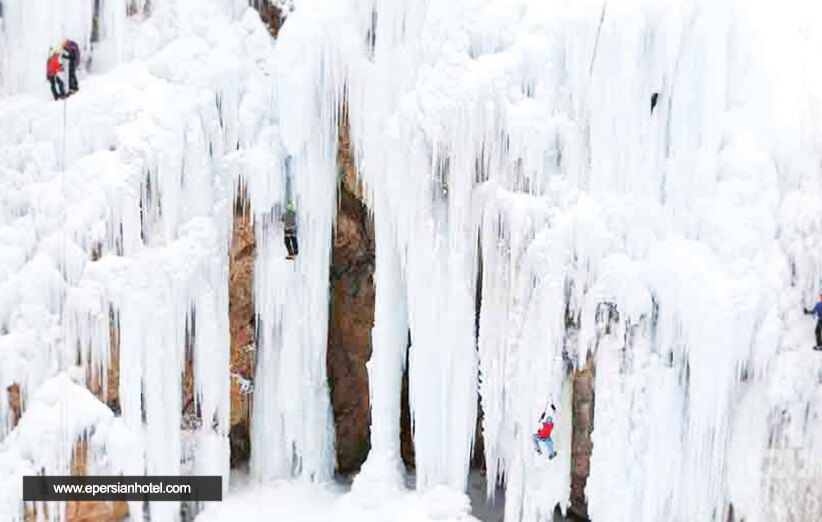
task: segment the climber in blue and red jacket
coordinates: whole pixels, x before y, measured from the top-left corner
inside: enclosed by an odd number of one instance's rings
[[[60,73],[65,70],[61,61],[61,53],[60,49],[54,49],[49,55],[47,62],[47,80],[50,82],[52,95],[55,101],[66,97],[65,87],[64,83],[60,77]]]
[[[537,433],[532,436],[537,453],[542,454],[540,447],[540,442],[544,443],[548,451],[549,459],[553,459],[557,454],[554,450],[553,441],[551,437],[552,431],[554,427],[553,417],[549,415],[546,418],[546,412],[543,412],[540,418],[540,422],[541,426]],[[556,409],[552,403],[551,408],[554,414],[556,413]]]
[[[815,347],[817,350],[822,349],[822,295],[820,295],[820,301],[810,310],[806,308],[804,312],[809,315],[816,315],[817,319],[817,322],[815,330],[816,343]]]

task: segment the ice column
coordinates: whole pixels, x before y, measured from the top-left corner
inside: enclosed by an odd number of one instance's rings
[[[375,221],[376,267],[374,276],[376,289],[374,327],[372,331],[372,356],[367,364],[369,379],[369,391],[371,411],[371,448],[362,471],[356,480],[356,486],[366,483],[364,491],[370,491],[375,486],[368,481],[383,485],[397,486],[403,484],[402,477],[404,470],[400,457],[400,444],[401,384],[406,362],[406,351],[408,340],[408,318],[406,288],[399,257],[395,244],[395,238],[389,220]],[[375,211],[381,213],[389,204],[383,194],[376,194]]]
[[[277,46],[276,106],[274,110],[283,154],[275,164],[251,170],[249,187],[267,187],[258,203],[252,191],[252,207],[255,212],[258,249],[255,273],[255,302],[259,323],[257,374],[252,429],[252,473],[259,479],[298,477],[314,480],[330,478],[334,463],[334,437],[326,371],[330,252],[336,205],[336,134],[342,96],[341,89],[343,73],[333,50],[314,34],[312,28],[307,35],[295,31],[291,39],[283,39]],[[280,218],[286,206],[285,190],[287,177],[291,178],[292,200],[297,216],[298,254],[294,260],[287,260]],[[277,181],[276,186],[261,178],[273,175]]]

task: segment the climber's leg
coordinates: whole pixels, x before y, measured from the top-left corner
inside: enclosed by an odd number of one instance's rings
[[[57,100],[65,97],[65,89],[62,80],[56,75],[51,78],[51,91],[55,100]]]
[[[69,91],[73,93],[79,90],[79,88],[76,73],[77,65],[75,60],[71,60],[69,64]]]
[[[296,236],[288,232],[285,236],[285,245],[287,249],[289,258],[292,258],[297,255],[297,247]]]

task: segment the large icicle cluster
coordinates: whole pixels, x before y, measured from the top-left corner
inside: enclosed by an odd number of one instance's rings
[[[377,303],[370,377],[374,448],[360,480],[389,473],[397,458],[398,398],[408,324],[411,336],[409,363],[418,488],[442,484],[464,488],[475,415],[478,364],[489,478],[506,480],[506,518],[513,520],[549,519],[555,503],[567,504],[570,442],[567,368],[592,357],[597,369],[594,451],[587,495],[594,520],[721,520],[730,506],[748,521],[782,517],[814,495],[797,468],[783,462],[782,476],[796,476],[793,507],[774,497],[772,461],[795,449],[803,451],[806,466],[819,468],[820,399],[818,377],[822,363],[810,350],[812,324],[800,314],[820,290],[820,188],[822,73],[812,63],[822,47],[822,33],[811,21],[820,8],[797,1],[777,6],[734,1],[606,2],[352,1],[343,6],[305,0],[280,40],[300,38],[301,53],[324,52],[324,65],[306,84],[332,90],[345,80],[353,142],[377,228]],[[562,411],[556,441],[563,457],[548,467],[535,461],[530,440],[535,421],[551,395]],[[475,269],[481,268],[482,294],[477,358],[473,325]]]
[[[740,1],[300,0],[274,45],[245,0],[156,1],[148,18],[127,19],[117,2],[102,1],[97,42],[91,46],[93,1],[35,2],[5,0],[0,37],[0,89],[21,95],[0,100],[0,416],[4,422],[0,461],[19,471],[49,461],[48,474],[66,469],[70,441],[91,426],[105,434],[114,421],[86,394],[89,414],[67,425],[58,460],[44,459],[19,446],[27,420],[7,436],[6,386],[18,383],[29,397],[43,384],[43,405],[54,408],[52,376],[86,363],[105,376],[111,327],[119,330],[121,419],[115,424],[139,452],[108,454],[110,471],[180,473],[180,390],[187,328],[196,323],[194,370],[202,422],[197,438],[196,471],[227,474],[228,393],[227,257],[232,201],[238,175],[248,184],[258,244],[255,290],[259,332],[252,434],[252,473],[257,479],[331,477],[334,451],[325,369],[329,259],[337,179],[335,143],[345,103],[357,162],[376,225],[376,304],[370,379],[373,448],[354,486],[357,499],[402,487],[399,448],[400,382],[408,360],[418,488],[422,495],[465,489],[480,396],[490,493],[498,480],[506,484],[506,520],[549,520],[555,504],[568,505],[571,425],[569,369],[591,360],[596,369],[596,399],[588,506],[592,520],[725,520],[730,507],[744,520],[814,519],[821,466],[822,362],[810,349],[812,324],[800,312],[820,291],[822,240],[820,168],[822,161],[822,32],[816,27],[822,8],[797,0],[772,5]],[[42,72],[45,51],[63,34],[93,51],[92,74],[66,105],[48,103]],[[549,398],[557,404],[556,461],[535,458],[530,437]],[[289,200],[296,207],[301,254],[287,263],[279,218]],[[152,520],[175,519],[176,505],[150,506]],[[479,333],[475,331],[477,284],[480,290]],[[103,258],[87,262],[97,244]]]
[[[126,19],[125,3],[102,1],[91,72],[81,76],[81,91],[64,103],[51,102],[42,73],[48,45],[58,45],[62,35],[76,40],[90,52],[92,1],[20,2],[5,0],[2,30],[3,91],[25,93],[0,99],[0,277],[0,470],[16,483],[4,488],[2,519],[22,519],[18,472],[58,474],[67,472],[73,444],[82,433],[94,433],[106,467],[91,467],[88,472],[167,475],[181,474],[181,410],[187,339],[193,338],[193,368],[197,412],[201,421],[195,439],[193,472],[228,477],[229,381],[228,255],[234,195],[239,172],[229,156],[244,154],[259,143],[264,122],[271,127],[272,103],[270,83],[272,41],[256,12],[234,1],[153,2],[150,15]],[[63,439],[38,434],[34,421],[41,387],[61,370],[102,380],[106,389],[112,337],[119,341],[119,415],[116,436],[98,420],[83,421],[93,412],[112,412],[91,396],[64,406],[50,422]],[[23,395],[24,417],[11,434],[6,389],[19,384]],[[171,502],[150,505],[151,520],[177,520],[180,507]],[[42,440],[44,459],[26,449],[27,440]],[[128,451],[105,451],[118,440],[127,441]],[[142,518],[143,504],[130,504],[132,518]],[[50,518],[60,517],[60,509],[48,509]]]
[[[255,304],[258,320],[256,384],[252,421],[252,475],[259,480],[298,477],[319,481],[331,479],[334,469],[333,424],[326,371],[330,251],[336,207],[336,140],[342,104],[343,73],[331,47],[305,47],[302,39],[321,42],[322,37],[312,25],[294,24],[296,30],[305,29],[305,34],[290,34],[290,20],[283,30],[289,37],[281,36],[272,56],[271,83],[256,85],[272,98],[273,119],[263,122],[250,151],[230,158],[248,181],[248,191],[254,213],[258,248],[255,272]],[[287,261],[280,218],[289,202],[296,211],[299,252],[293,261]],[[313,79],[325,75],[334,80],[325,84],[313,83]]]

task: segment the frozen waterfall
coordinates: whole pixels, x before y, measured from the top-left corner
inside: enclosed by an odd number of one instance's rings
[[[235,505],[297,502],[303,487],[329,488],[335,472],[334,427],[326,369],[329,307],[329,272],[339,181],[337,146],[345,112],[359,178],[376,228],[375,304],[369,379],[372,448],[348,496],[324,489],[290,516],[310,520],[335,506],[347,517],[366,511],[379,520],[377,504],[398,501],[388,513],[416,520],[468,517],[466,490],[480,399],[489,496],[503,483],[506,521],[552,521],[554,508],[569,506],[573,424],[571,372],[587,365],[595,370],[593,450],[585,493],[590,520],[648,521],[737,520],[815,520],[822,517],[822,353],[811,351],[813,323],[802,311],[822,293],[822,7],[811,1],[677,0],[293,0],[275,41],[247,0],[0,0],[0,519],[24,520],[19,476],[67,473],[76,440],[85,436],[94,457],[89,473],[143,475],[220,474],[228,494],[230,409],[229,250],[237,185],[246,186],[256,235],[254,294],[257,331],[249,477],[256,486],[290,481],[275,495],[248,493]],[[84,59],[80,93],[53,103],[44,76],[45,54],[65,36],[79,42]],[[400,454],[401,382],[407,360],[417,496],[407,497]],[[549,396],[559,408],[553,439],[560,456],[548,464],[535,455],[531,435]],[[187,468],[182,399],[186,373],[192,373],[196,416],[192,469]],[[280,217],[289,200],[296,208],[301,253],[288,262]],[[146,513],[154,521],[180,519],[178,503],[152,502]],[[88,391],[94,382],[118,388],[119,412]],[[14,427],[11,387],[22,390],[22,418]],[[220,521],[219,506],[209,506],[202,518]],[[130,503],[132,519],[143,515],[143,503]],[[65,515],[60,508],[47,511],[53,521]],[[115,364],[119,380],[107,382]]]

